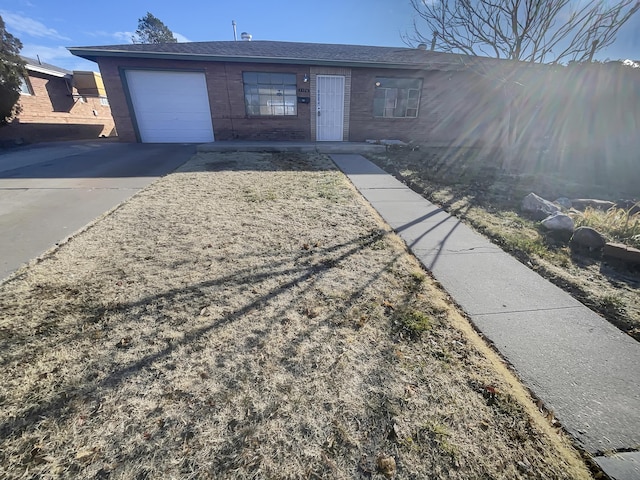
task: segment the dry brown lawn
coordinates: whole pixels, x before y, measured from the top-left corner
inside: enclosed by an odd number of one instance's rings
[[[186,479],[191,478],[499,478],[589,478],[589,470],[563,434],[541,413],[518,382],[477,335],[435,283],[326,157],[277,154],[200,154],[172,175],[164,177],[0,286],[0,478]]]

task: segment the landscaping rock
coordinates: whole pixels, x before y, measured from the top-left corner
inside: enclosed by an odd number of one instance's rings
[[[535,220],[542,220],[555,213],[560,212],[560,207],[540,197],[534,193],[530,193],[522,201],[521,209],[525,212],[529,213]]]
[[[568,232],[573,232],[575,227],[573,219],[569,216],[561,213],[557,213],[547,217],[541,222],[544,227],[548,229],[553,231]]]
[[[394,457],[385,454],[381,454],[378,458],[377,463],[377,467],[380,472],[387,478],[391,478],[395,475],[396,471],[396,462]]]
[[[552,203],[559,205],[564,209],[567,210],[572,208],[572,204],[571,200],[566,197],[560,197],[557,199]]]
[[[615,203],[609,201],[594,199],[572,199],[571,201],[573,208],[584,211],[588,207],[599,210],[606,211],[615,206]]]
[[[632,265],[640,265],[640,250],[623,244],[613,243],[606,243],[603,250],[603,256],[619,260]]]
[[[602,250],[606,242],[605,238],[596,230],[590,227],[582,226],[576,229],[570,241],[572,247],[584,248],[593,251]]]

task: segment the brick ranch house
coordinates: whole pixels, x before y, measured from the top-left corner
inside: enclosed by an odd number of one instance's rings
[[[264,41],[217,41],[206,42],[155,44],[135,44],[70,48],[71,53],[98,63],[109,99],[120,140],[131,142],[208,142],[219,140],[362,141],[369,139],[417,140],[449,143],[459,138],[474,139],[492,131],[502,115],[503,101],[498,88],[492,87],[462,61],[459,55],[428,51],[424,49]]]
[[[71,71],[27,57],[21,57],[25,60],[27,74],[23,79],[19,104],[23,110],[8,125],[0,128],[0,142],[9,144],[14,143],[61,140],[87,139],[115,135],[114,123],[104,87],[99,73],[83,71]]]

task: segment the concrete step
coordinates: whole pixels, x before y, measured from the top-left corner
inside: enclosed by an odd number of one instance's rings
[[[363,142],[291,142],[247,141],[222,141],[198,145],[197,152],[284,152],[307,153],[340,154],[370,153],[377,152],[383,152],[387,149],[385,145],[367,143]]]

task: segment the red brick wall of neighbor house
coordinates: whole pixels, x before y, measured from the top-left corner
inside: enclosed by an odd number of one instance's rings
[[[19,103],[23,111],[7,126],[0,128],[0,140],[22,140],[28,142],[97,138],[102,135],[110,136],[115,134],[114,125],[110,107],[101,105],[99,97],[86,97],[86,102],[74,99],[64,78],[54,77],[30,71],[28,80],[31,86],[33,95],[21,95]]]
[[[426,71],[352,68],[350,141],[356,141],[390,139],[439,143],[473,143],[495,135],[503,109],[500,92],[482,79],[472,73],[462,72]],[[375,117],[373,113],[373,102],[376,77],[423,78],[418,118],[385,118]]]
[[[205,72],[215,138],[217,140],[310,140],[310,104],[297,104],[297,116],[250,117],[246,115],[242,71],[255,71],[297,74],[297,88],[302,89],[308,88],[308,83],[303,82],[304,74],[309,74],[309,68],[305,66],[208,62],[149,60],[114,58],[100,58],[99,64],[120,140],[130,142],[136,141],[135,131],[120,76],[119,67],[124,68],[168,69],[201,70]],[[309,93],[299,93],[298,96],[309,96]]]

